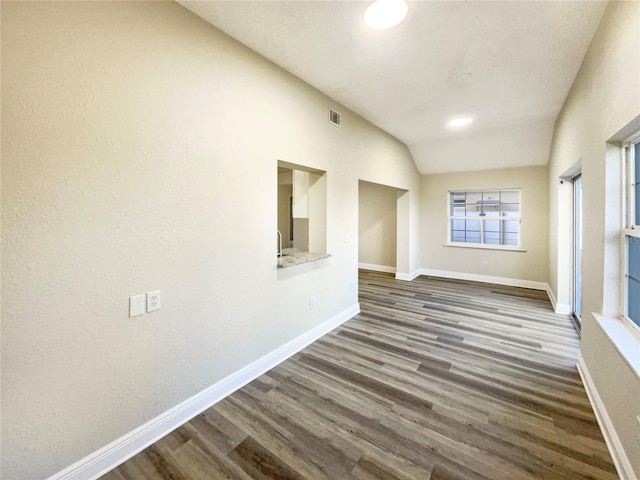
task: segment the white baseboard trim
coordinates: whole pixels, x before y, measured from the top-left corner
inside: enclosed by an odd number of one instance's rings
[[[578,360],[577,368],[604,438],[619,476],[623,480],[630,480],[637,479],[630,462],[608,414],[601,398],[595,386],[581,354]]]
[[[406,273],[396,272],[395,277],[397,280],[411,281],[418,277],[421,273],[420,271],[416,271],[418,272]]]
[[[358,268],[361,269],[375,271],[390,273],[396,273],[396,267],[381,265],[365,263],[358,263]]]
[[[420,273],[423,275],[445,278],[464,280],[475,281],[494,284],[513,286],[547,291],[548,287],[547,283],[541,282],[517,279],[476,274],[429,269],[423,268]]]
[[[560,314],[571,314],[572,310],[571,306],[566,304],[558,304],[555,296],[551,288],[547,283],[546,291],[552,304],[555,313]]]
[[[177,405],[137,428],[50,477],[48,480],[79,480],[96,479],[119,465],[205,410],[293,355],[359,313],[361,308],[357,303],[333,317],[234,373]]]

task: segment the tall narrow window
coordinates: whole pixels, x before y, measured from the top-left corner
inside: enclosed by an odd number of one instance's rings
[[[574,262],[573,300],[573,316],[577,323],[575,327],[579,328],[581,321],[582,285],[582,178],[579,174],[573,180],[574,206],[574,234],[573,238]]]
[[[625,148],[627,182],[626,180],[626,219],[624,231],[625,249],[625,281],[624,315],[636,325],[640,327],[640,141],[636,140],[636,142],[629,144]]]
[[[455,191],[449,192],[448,212],[449,226],[448,243],[453,244],[460,243],[493,246],[519,247],[520,243],[520,218],[521,212],[520,193],[519,189],[503,190]]]

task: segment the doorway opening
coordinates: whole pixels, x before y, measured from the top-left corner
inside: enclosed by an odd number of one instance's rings
[[[583,253],[582,250],[583,243],[582,218],[583,203],[582,200],[582,178],[580,174],[572,178],[573,188],[573,253],[574,266],[573,273],[572,318],[577,331],[581,332],[582,296],[583,273],[582,264]]]
[[[358,264],[361,269],[393,273],[397,273],[397,217],[398,189],[387,186],[359,180],[359,206],[358,221],[359,225],[358,244]]]

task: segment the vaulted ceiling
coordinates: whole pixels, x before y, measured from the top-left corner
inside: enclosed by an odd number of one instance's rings
[[[604,1],[410,1],[407,19],[398,26],[386,31],[373,31],[363,23],[363,13],[370,2],[347,1],[183,1],[179,3],[239,41],[341,103],[408,145],[419,171],[426,174],[547,164],[554,123],[576,75],[606,6]],[[453,116],[473,116],[473,124],[463,128],[448,127],[447,123]]]

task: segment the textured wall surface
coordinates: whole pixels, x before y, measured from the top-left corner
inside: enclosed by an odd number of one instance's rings
[[[486,171],[422,176],[421,199],[422,224],[421,222],[422,268],[543,282],[547,282],[548,222],[548,180],[546,167],[531,167]],[[447,241],[448,191],[456,190],[493,189],[508,189],[520,187],[522,208],[521,219],[521,246],[526,252],[509,251],[443,246]],[[487,267],[482,267],[482,261],[487,261]]]
[[[582,354],[597,389],[638,477],[640,477],[640,449],[638,445],[638,424],[635,416],[640,414],[640,380],[626,363],[590,313],[603,311],[611,315],[620,315],[620,304],[617,299],[605,306],[604,300],[610,290],[619,291],[619,275],[610,276],[607,272],[616,270],[619,259],[619,209],[607,210],[607,202],[620,204],[619,188],[612,188],[612,184],[619,183],[619,170],[607,162],[620,162],[619,154],[607,161],[607,140],[635,118],[640,112],[640,4],[636,2],[610,2],[601,23],[556,123],[550,162],[550,283],[560,303],[571,303],[571,272],[570,263],[572,244],[570,219],[572,205],[567,200],[566,187],[559,184],[558,177],[580,159],[582,164],[583,198],[583,279]],[[608,178],[617,171],[618,179]]]
[[[411,215],[417,218],[419,177],[406,146],[223,34],[173,2],[2,2],[2,478],[37,479],[53,474],[356,303],[358,211],[358,179],[410,190]],[[333,258],[286,272],[276,270],[277,160],[301,164],[327,171],[327,250]],[[128,296],[161,289],[162,310],[128,319]],[[338,129],[327,122],[328,107],[340,109],[344,125]],[[409,265],[418,268],[416,232],[412,232]],[[309,296],[317,297],[317,309],[309,311]]]

